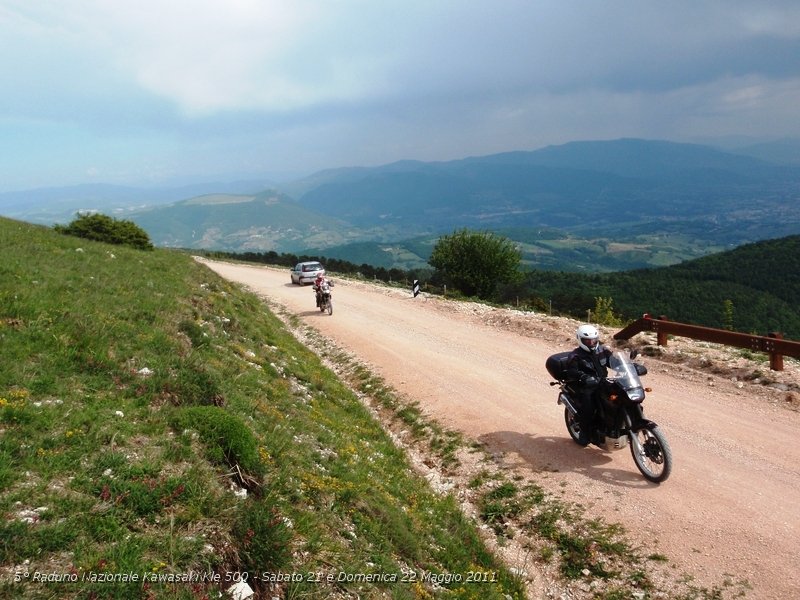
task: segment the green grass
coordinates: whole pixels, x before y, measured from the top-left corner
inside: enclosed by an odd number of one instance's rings
[[[243,577],[259,592],[287,598],[324,597],[335,594],[398,598],[523,598],[523,585],[486,549],[473,522],[463,515],[452,497],[435,494],[356,396],[254,296],[225,281],[182,253],[160,250],[144,252],[59,235],[46,228],[0,219],[0,411],[0,596],[19,598],[205,598]],[[404,416],[447,457],[459,439],[408,411]],[[422,573],[461,574],[480,571],[494,574],[489,582],[433,581]],[[206,576],[187,583],[180,578]],[[101,581],[110,576],[128,581]]]
[[[434,493],[372,414],[408,433],[407,441],[444,475],[457,473],[460,453],[481,451],[459,435],[426,418],[419,406],[400,397],[378,377],[320,337],[308,341],[316,353],[297,341],[302,322],[290,316],[286,326],[261,300],[222,279],[181,252],[144,252],[57,235],[51,229],[0,219],[0,385],[0,598],[211,598],[243,578],[264,597],[299,598],[352,597],[493,599],[524,598],[524,584],[486,548],[477,527],[485,524],[501,544],[517,535],[541,567],[561,575],[567,589],[575,582],[600,581],[594,598],[628,598],[632,591],[651,593],[650,565],[669,562],[662,554],[638,555],[619,526],[586,518],[583,509],[552,498],[537,483],[509,475],[490,462],[458,492],[467,494],[478,511],[478,523],[464,516],[454,496]],[[707,591],[686,581],[678,598],[719,598],[738,591],[746,584],[726,582]],[[338,375],[322,364],[334,364]]]

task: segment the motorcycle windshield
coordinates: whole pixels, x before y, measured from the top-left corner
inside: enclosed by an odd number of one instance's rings
[[[630,399],[635,402],[640,401],[644,398],[644,392],[640,378],[634,364],[630,359],[627,353],[620,351],[615,351],[609,359],[609,370],[614,373],[609,373],[623,389],[627,392]]]

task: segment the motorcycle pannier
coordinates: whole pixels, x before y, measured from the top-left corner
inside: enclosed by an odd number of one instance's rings
[[[546,361],[546,368],[552,377],[560,381],[566,377],[565,371],[566,372],[568,360],[572,352],[561,352],[550,356]]]

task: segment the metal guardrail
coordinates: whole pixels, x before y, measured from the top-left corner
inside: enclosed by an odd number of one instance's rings
[[[645,331],[652,331],[657,333],[657,344],[662,347],[667,345],[668,335],[674,335],[762,352],[769,354],[771,370],[783,371],[783,355],[800,359],[800,342],[783,339],[780,333],[771,333],[767,336],[760,336],[669,321],[663,316],[656,318],[646,314],[614,335],[614,339],[627,340],[639,333]]]

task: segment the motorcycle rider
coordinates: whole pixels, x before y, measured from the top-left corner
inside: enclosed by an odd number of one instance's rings
[[[579,345],[571,353],[567,361],[566,376],[575,383],[576,393],[579,402],[578,411],[578,422],[580,427],[578,443],[584,446],[589,444],[594,427],[594,419],[596,408],[596,394],[602,380],[608,376],[609,358],[612,354],[611,350],[600,343],[598,330],[590,324],[583,324],[577,328],[575,335]]]
[[[320,307],[321,297],[321,293],[322,287],[327,281],[325,277],[322,273],[318,273],[317,276],[312,285],[315,292],[316,304],[317,307]]]

